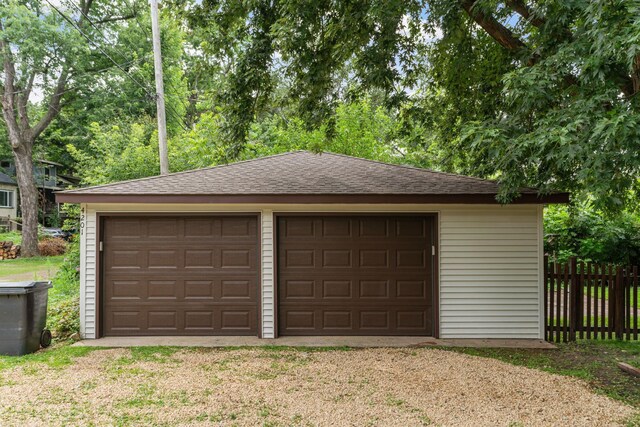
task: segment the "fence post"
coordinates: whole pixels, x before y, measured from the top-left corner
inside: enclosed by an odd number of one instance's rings
[[[553,316],[549,316],[549,311],[554,309],[549,307],[549,291],[548,268],[548,257],[545,253],[543,260],[543,300],[544,298],[543,307],[543,334],[545,341],[551,341],[551,337],[549,325],[549,319]]]
[[[624,329],[625,294],[624,289],[624,269],[621,267],[617,267],[615,286],[615,296],[609,295],[609,298],[615,298],[614,313],[613,317],[614,321],[614,328],[617,340],[623,339]]]
[[[580,287],[579,276],[577,270],[577,262],[576,257],[570,257],[570,300],[569,305],[570,309],[569,318],[569,341],[576,341],[576,332],[578,325],[578,311],[582,304],[578,299],[580,296],[579,285]]]

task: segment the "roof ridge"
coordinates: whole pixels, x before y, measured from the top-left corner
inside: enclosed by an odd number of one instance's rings
[[[499,184],[497,180],[493,180],[476,177],[460,174],[448,172],[438,171],[428,168],[419,167],[406,164],[397,164],[389,163],[381,161],[347,155],[345,154],[326,151],[325,154],[326,154],[364,161],[367,162],[388,166],[392,166],[405,168],[418,171],[444,175],[451,176],[492,183]]]
[[[155,175],[147,177],[138,178],[91,186],[62,191],[59,193],[72,193],[92,189],[103,188],[126,183],[146,181],[163,178],[171,176],[182,175],[220,168],[228,167],[241,164],[263,160],[276,157],[280,157],[306,151],[304,150],[297,150],[288,152],[273,154],[271,155],[238,161],[234,162],[184,171],[175,172],[164,175]]]

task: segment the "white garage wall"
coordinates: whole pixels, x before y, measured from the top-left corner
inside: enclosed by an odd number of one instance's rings
[[[543,338],[542,311],[542,206],[535,205],[306,205],[229,205],[89,204],[82,205],[85,210],[81,240],[81,335],[86,338],[96,338],[96,253],[97,213],[122,212],[209,212],[213,213],[236,212],[262,212],[261,236],[262,240],[261,297],[262,333],[264,338],[272,338],[275,332],[274,257],[273,222],[274,212],[423,212],[437,213],[439,217],[440,338]]]
[[[541,316],[542,312],[542,225],[541,210],[534,206],[494,207],[469,207],[463,208],[446,208],[441,211],[440,232],[440,306],[441,336],[451,338],[485,337],[500,338],[542,338]]]

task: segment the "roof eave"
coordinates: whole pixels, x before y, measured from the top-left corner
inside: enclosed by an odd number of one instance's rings
[[[496,194],[351,194],[221,194],[213,195],[195,194],[104,194],[73,192],[58,192],[55,199],[60,203],[166,203],[189,204],[264,204],[268,203],[273,204],[500,204],[496,199]],[[515,204],[544,204],[569,203],[569,193],[554,193],[546,195],[542,195],[527,193],[511,202]]]

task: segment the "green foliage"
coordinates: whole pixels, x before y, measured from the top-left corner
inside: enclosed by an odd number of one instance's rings
[[[198,122],[189,131],[183,132],[170,139],[168,147],[170,168],[172,172],[194,169],[211,166],[221,163],[225,158],[226,152],[224,147],[220,142],[220,116],[210,113],[204,113],[200,117]]]
[[[232,1],[200,2],[189,0],[174,0],[175,4],[184,11],[189,27],[197,34],[203,52],[212,58],[209,63],[230,61],[229,76],[223,83],[219,98],[223,109],[224,122],[222,135],[229,146],[231,156],[237,156],[248,136],[253,122],[270,110],[270,102],[277,93],[275,67],[283,64],[278,73],[286,83],[281,86],[287,103],[294,105],[304,122],[319,127],[323,125],[347,91],[355,95],[363,88],[381,88],[390,104],[405,97],[405,90],[395,85],[400,79],[410,80],[413,76],[414,55],[420,29],[421,2],[415,1],[399,1],[320,2],[298,1],[281,4],[261,0],[247,3]]]
[[[159,164],[157,146],[149,142],[155,135],[150,120],[143,123],[124,124],[124,128],[114,125],[106,129],[97,123],[92,123],[89,128],[92,136],[87,148],[83,150],[72,145],[67,146],[68,151],[76,162],[76,166],[85,184],[92,185],[156,175],[159,169]]]
[[[509,200],[523,185],[536,185],[544,192],[559,188],[590,193],[599,207],[614,211],[632,203],[632,196],[639,186],[640,164],[640,105],[637,96],[633,96],[640,88],[631,86],[632,76],[640,74],[639,52],[640,16],[637,2],[599,0],[586,2],[562,2],[550,7],[547,16],[548,22],[537,31],[530,31],[530,43],[542,55],[529,60],[534,64],[523,66],[503,74],[503,111],[493,116],[488,115],[465,127],[463,134],[464,143],[472,149],[472,155],[478,162],[477,172],[483,174],[497,173],[503,185],[503,200]]]
[[[21,244],[22,239],[22,235],[20,232],[16,231],[11,231],[13,232],[8,232],[0,233],[0,242],[5,241],[11,241],[15,244],[17,245]]]
[[[64,204],[60,207],[66,216],[64,221],[62,225],[62,230],[70,232],[77,232],[80,228],[80,204]]]
[[[297,150],[307,150],[315,152],[325,151],[382,161],[396,161],[401,160],[401,152],[398,148],[395,138],[397,123],[382,107],[374,107],[368,99],[348,104],[341,104],[337,108],[332,130],[330,135],[326,124],[317,129],[308,129],[301,118],[295,117],[285,121],[277,117],[273,117],[252,127],[249,137],[249,143],[245,152],[245,156],[261,156]]]
[[[70,245],[64,260],[53,281],[53,287],[50,293],[50,297],[47,323],[55,338],[59,340],[64,340],[79,332],[79,302],[80,256],[79,243],[74,240]]]
[[[404,141],[396,138],[397,122],[382,106],[374,107],[369,99],[337,106],[333,135],[329,136],[326,124],[318,129],[309,130],[301,118],[295,117],[284,120],[278,116],[271,116],[251,126],[250,143],[242,150],[241,157],[246,159],[296,150],[326,151],[388,162],[411,162],[403,155]],[[106,128],[94,122],[90,127],[92,138],[85,150],[69,145],[68,150],[76,162],[76,167],[84,183],[92,185],[156,175],[158,166],[158,157],[155,132],[151,123],[147,121]],[[227,161],[227,147],[219,136],[225,131],[219,114],[204,113],[192,129],[177,134],[169,140],[169,155],[171,172],[175,172],[217,165]],[[73,223],[77,224],[77,211],[71,215]]]
[[[54,303],[52,302],[48,310],[47,327],[52,331],[53,337],[57,340],[62,341],[68,339],[74,335],[79,333],[80,329],[79,312],[79,297],[77,296],[74,298],[69,298],[57,301]]]
[[[554,255],[561,261],[566,261],[569,257],[574,256],[586,261],[592,261],[600,263],[611,263],[627,265],[640,265],[640,215],[625,211],[612,216],[605,213],[595,208],[591,204],[585,203],[579,206],[562,206],[554,205],[546,208],[544,217],[545,237],[545,250],[549,255]]]

